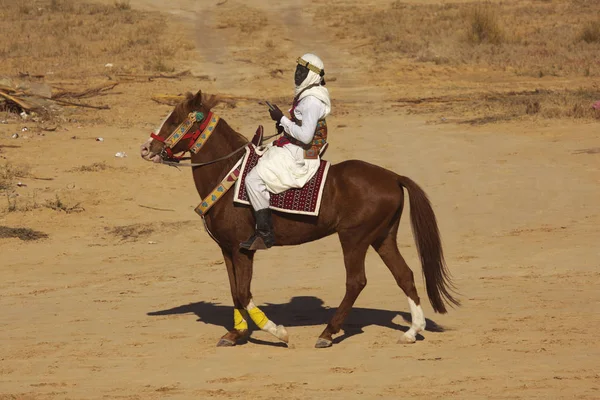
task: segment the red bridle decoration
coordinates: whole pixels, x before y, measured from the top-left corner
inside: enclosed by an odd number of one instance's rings
[[[201,120],[201,123],[195,131],[191,132],[193,125],[199,122],[197,119],[197,114],[204,115],[201,113],[191,113],[188,117],[168,138],[164,138],[153,133],[151,133],[150,137],[164,144],[163,151],[168,157],[170,159],[178,161],[181,160],[186,152],[190,151],[210,122],[213,117],[213,113],[209,112],[207,116]],[[172,149],[182,140],[189,140],[187,147],[181,156],[176,156]],[[167,139],[170,143],[167,143]]]

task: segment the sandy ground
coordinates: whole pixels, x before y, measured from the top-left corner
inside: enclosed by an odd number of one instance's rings
[[[389,95],[386,89],[359,85],[360,70],[351,79],[334,81],[330,86],[339,110],[329,120],[331,143],[326,157],[333,163],[358,157],[415,179],[429,194],[438,218],[449,268],[461,294],[462,306],[444,315],[434,314],[427,300],[407,216],[402,220],[399,244],[415,275],[428,322],[444,327],[445,332],[424,332],[417,344],[406,346],[395,344],[407,324],[408,303],[381,260],[371,251],[367,259],[368,283],[333,348],[318,351],[313,344],[344,295],[345,279],[340,246],[335,236],[297,247],[275,248],[257,255],[253,285],[255,300],[273,321],[287,326],[292,339],[287,349],[263,332],[254,332],[249,342],[231,349],[214,347],[231,323],[232,306],[225,268],[219,251],[192,210],[200,202],[188,171],[149,164],[138,157],[138,147],[171,108],[149,102],[148,93],[198,89],[279,97],[289,92],[288,81],[251,82],[254,64],[239,72],[249,79],[235,87],[223,79],[199,83],[189,79],[174,83],[132,84],[109,100],[114,107],[108,122],[78,127],[76,122],[44,136],[24,135],[18,140],[9,139],[24,123],[0,125],[3,158],[31,166],[31,175],[54,180],[22,179],[28,186],[17,189],[22,202],[42,203],[56,194],[70,207],[78,203],[86,210],[68,214],[43,207],[0,215],[0,225],[27,227],[48,233],[50,238],[34,242],[0,238],[1,265],[0,304],[0,399],[80,399],[303,398],[336,399],[359,398],[496,399],[600,399],[600,285],[599,132],[597,123],[562,121],[499,124],[480,127],[432,123],[429,117],[410,115],[379,100]],[[258,124],[272,126],[264,107],[247,101],[235,108],[219,107],[219,114],[248,137]],[[92,173],[72,170],[96,162],[106,162],[106,169]],[[216,64],[201,60],[192,67],[217,73]],[[136,0],[131,5],[160,9],[160,2]],[[367,104],[355,104],[366,87],[370,87]],[[243,62],[224,65],[230,70],[242,69]],[[116,151],[126,151],[128,158],[114,158]],[[341,77],[353,72],[339,68],[335,74]],[[127,238],[113,234],[120,226]]]

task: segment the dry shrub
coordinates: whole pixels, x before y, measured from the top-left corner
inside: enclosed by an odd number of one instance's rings
[[[0,166],[0,190],[6,190],[13,187],[17,178],[21,177],[21,178],[29,176],[30,171],[30,167],[26,166],[17,166],[10,163],[6,163]]]
[[[499,24],[497,11],[488,6],[477,5],[463,13],[467,29],[467,40],[471,43],[475,44],[488,43],[497,45],[502,43],[504,40],[504,34]]]
[[[107,5],[81,2],[74,0],[42,0],[32,1],[31,7],[19,5],[20,1],[8,0],[0,0],[0,52],[0,69],[5,74],[15,74],[25,71],[36,74],[52,74],[58,77],[78,77],[106,72],[105,64],[112,63],[115,67],[127,71],[139,70],[154,66],[164,69],[172,60],[163,58],[161,63],[154,62],[149,64],[145,61],[163,57],[165,47],[178,54],[178,60],[185,60],[189,53],[180,50],[194,46],[182,30],[167,31],[172,24],[168,24],[164,15],[154,12],[130,11],[129,1],[118,1],[113,5]]]
[[[579,36],[579,40],[588,43],[600,43],[600,20],[596,21],[590,21],[583,27],[582,31]]]
[[[115,7],[119,10],[131,10],[131,5],[129,0],[124,0],[120,1],[118,0],[116,1],[115,2]]]
[[[80,203],[70,206],[63,201],[57,193],[54,200],[47,200],[44,206],[48,208],[52,209],[56,211],[62,211],[68,214],[73,213],[78,213],[86,210],[80,206]]]
[[[396,2],[386,8],[363,7],[359,8],[337,4],[323,6],[317,17],[322,19],[319,23],[328,25],[335,33],[339,41],[346,41],[356,55],[375,60],[382,66],[395,59],[407,59],[444,65],[460,66],[465,65],[481,65],[532,77],[555,76],[599,76],[600,70],[597,62],[600,49],[600,42],[594,41],[596,37],[596,22],[600,9],[600,1],[571,0],[570,2],[545,1],[533,2],[505,1],[481,5],[474,3],[421,4]],[[577,38],[585,37],[590,44],[572,42]],[[581,28],[585,23],[585,34],[581,33]]]

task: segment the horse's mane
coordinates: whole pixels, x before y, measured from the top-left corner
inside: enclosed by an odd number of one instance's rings
[[[177,120],[181,121],[185,119],[190,112],[195,110],[190,109],[190,104],[195,97],[193,93],[189,92],[185,94],[185,99],[176,106],[173,112],[173,114]],[[203,92],[201,96],[202,105],[209,111],[214,107],[221,103],[221,98],[217,95],[207,94]]]
[[[221,103],[221,99],[218,95],[214,95],[202,93],[201,95],[202,103],[206,108],[207,110],[211,110],[214,107]]]

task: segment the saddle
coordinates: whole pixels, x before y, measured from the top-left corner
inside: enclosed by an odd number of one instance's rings
[[[203,218],[209,209],[234,186],[234,203],[246,205],[250,205],[245,186],[245,177],[256,165],[262,154],[261,148],[264,140],[264,131],[263,126],[259,125],[250,145],[246,147],[244,156],[229,172],[221,182],[194,210]],[[313,177],[301,188],[293,188],[278,194],[270,194],[270,208],[284,213],[318,216],[320,208],[324,187],[330,166],[329,162],[321,159],[319,168]],[[321,158],[329,145],[325,143],[320,150]]]

